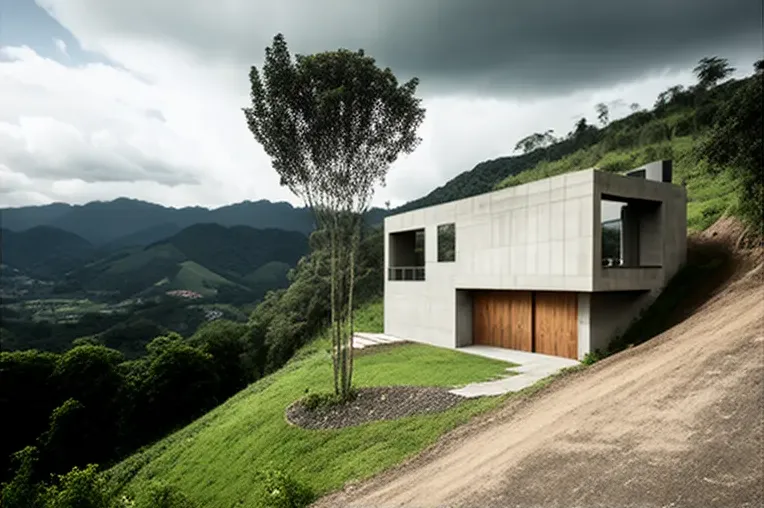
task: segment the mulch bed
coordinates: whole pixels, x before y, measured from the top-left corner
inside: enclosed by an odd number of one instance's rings
[[[450,393],[445,389],[436,387],[394,386],[390,387],[359,388],[355,399],[345,404],[319,408],[312,410],[306,408],[298,400],[286,409],[286,418],[289,423],[307,429],[334,429],[348,427],[381,420],[392,420],[414,415],[442,412],[455,406],[465,400],[463,397]]]

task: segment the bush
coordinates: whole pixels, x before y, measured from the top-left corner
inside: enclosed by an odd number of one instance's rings
[[[58,483],[47,488],[44,495],[45,499],[44,508],[108,508],[112,506],[111,497],[105,479],[98,473],[96,465],[90,464],[85,469],[73,468],[67,475],[58,475]]]
[[[332,393],[315,393],[309,394],[300,400],[301,404],[306,408],[310,410],[315,410],[320,408],[324,408],[342,404],[350,400],[354,400],[358,393],[353,389],[351,389],[348,399],[344,400],[338,394]]]
[[[649,145],[666,141],[671,139],[671,133],[668,127],[665,123],[656,121],[646,125],[641,130],[639,140],[641,145]]]
[[[261,502],[262,506],[273,508],[302,508],[307,506],[315,500],[316,496],[310,488],[294,479],[285,473],[279,470],[267,470],[260,473],[262,494]]]
[[[133,508],[195,508],[196,504],[192,501],[176,487],[167,484],[163,482],[151,482],[140,486],[133,502],[124,502],[122,503]]]
[[[587,365],[591,365],[605,358],[607,355],[603,353],[598,349],[596,349],[587,353],[581,361],[582,364]]]
[[[42,508],[44,500],[42,497],[43,492],[42,487],[34,482],[33,477],[34,465],[37,459],[37,448],[28,446],[20,451],[13,454],[12,459],[17,465],[16,471],[12,480],[6,483],[0,484],[0,505],[4,508]]]

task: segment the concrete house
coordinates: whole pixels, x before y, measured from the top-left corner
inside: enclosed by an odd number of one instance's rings
[[[672,161],[658,161],[622,174],[587,169],[385,218],[385,254],[384,329],[386,335],[453,348],[482,345],[581,359],[590,351],[606,348],[612,338],[622,331],[648,306],[686,260],[686,189],[671,183]]]

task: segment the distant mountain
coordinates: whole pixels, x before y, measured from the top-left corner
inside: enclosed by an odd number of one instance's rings
[[[194,224],[169,237],[145,247],[129,247],[89,263],[70,274],[65,283],[68,287],[92,290],[118,291],[122,297],[154,292],[165,292],[177,289],[194,291],[203,295],[231,299],[239,297],[251,301],[261,297],[268,290],[288,285],[286,273],[308,250],[308,239],[303,233],[273,229],[256,229],[245,226],[224,227],[218,224]]]
[[[247,201],[214,209],[200,207],[172,208],[133,199],[120,198],[109,202],[96,201],[82,205],[53,204],[41,206],[0,209],[0,222],[3,228],[16,232],[39,226],[50,226],[74,233],[97,246],[123,247],[133,245],[147,245],[171,235],[184,228],[201,223],[215,223],[225,226],[247,226],[260,229],[280,229],[299,232],[308,235],[314,228],[314,220],[311,212],[308,208],[294,207],[287,202]],[[378,223],[387,212],[380,209],[371,209],[368,215],[368,221]]]
[[[76,234],[52,227],[46,226],[37,226],[21,232],[16,232],[5,229],[0,229],[0,263],[7,265],[24,273],[38,277],[47,278],[66,273],[92,259],[95,255],[95,249],[91,243]]]
[[[158,225],[149,227],[138,231],[134,233],[119,237],[101,246],[104,251],[113,251],[131,247],[146,246],[170,237],[180,232],[182,228],[176,224],[172,223],[165,223]]]

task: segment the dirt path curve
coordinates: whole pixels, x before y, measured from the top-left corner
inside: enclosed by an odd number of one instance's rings
[[[318,501],[317,506],[388,507],[396,506],[563,507],[747,507],[764,507],[764,296],[760,273],[753,273],[728,287],[683,322],[648,343],[608,359],[551,387],[530,401],[503,408],[492,420],[445,439],[433,449],[392,471]]]

